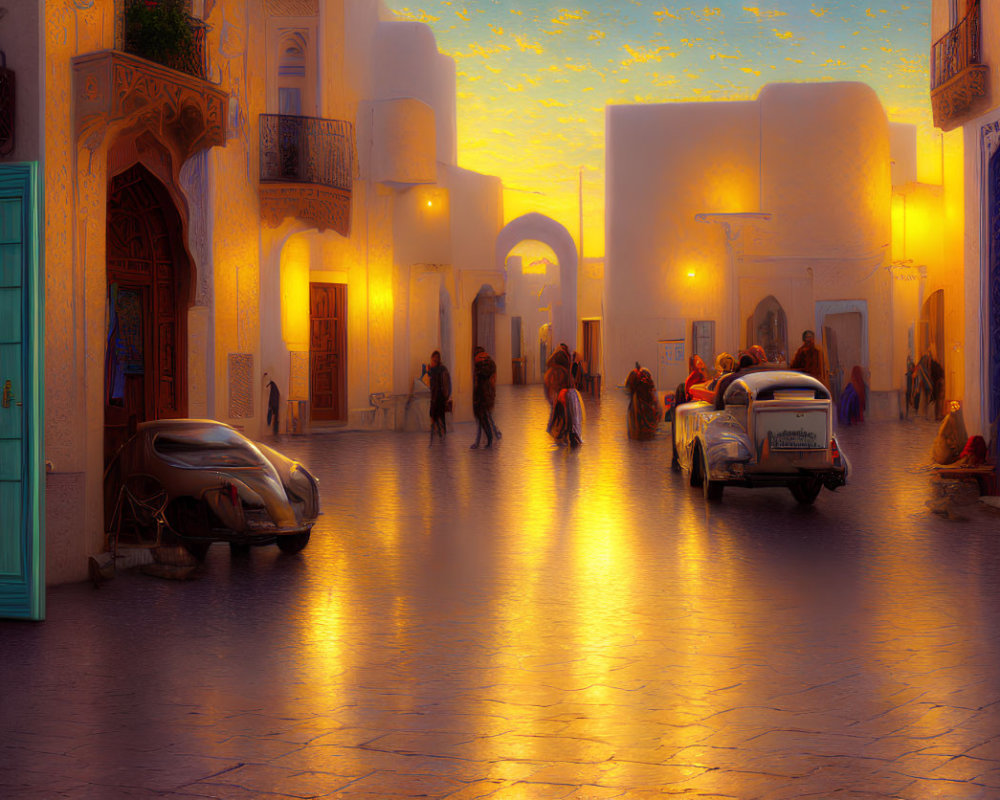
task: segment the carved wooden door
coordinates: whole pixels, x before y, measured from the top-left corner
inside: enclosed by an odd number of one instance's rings
[[[141,422],[145,420],[186,417],[186,300],[190,266],[182,244],[180,218],[162,185],[139,164],[110,180],[107,219],[107,331],[105,370],[105,458],[106,462],[126,439],[130,421]]]
[[[346,284],[310,283],[310,387],[311,419],[319,421],[340,421],[346,419],[346,306],[347,288]]]

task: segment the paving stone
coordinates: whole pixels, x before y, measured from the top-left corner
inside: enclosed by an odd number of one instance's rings
[[[923,421],[869,423],[837,431],[853,465],[852,483],[803,509],[785,489],[727,489],[722,503],[710,505],[669,468],[669,427],[650,443],[629,442],[625,435],[625,397],[613,388],[589,407],[583,446],[574,452],[554,446],[545,434],[546,407],[539,387],[500,388],[497,414],[505,439],[491,451],[468,451],[472,425],[462,425],[429,448],[425,434],[348,433],[280,438],[277,448],[304,461],[320,477],[324,511],[304,552],[287,557],[269,545],[238,559],[217,545],[191,581],[175,582],[124,571],[96,591],[87,584],[50,588],[47,621],[37,625],[0,621],[0,797],[63,798],[405,798],[697,798],[701,800],[920,800],[1000,797],[1000,539],[996,517],[971,510],[963,523],[929,514],[927,454],[936,426]]]

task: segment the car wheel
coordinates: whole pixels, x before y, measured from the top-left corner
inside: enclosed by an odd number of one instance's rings
[[[308,543],[310,536],[310,531],[303,533],[278,536],[276,542],[281,552],[288,554],[294,554],[300,552]]]
[[[184,541],[183,545],[188,552],[193,556],[198,563],[204,562],[212,542],[208,541]]]
[[[681,473],[681,467],[678,456],[676,444],[676,423],[672,421],[671,426],[672,451],[671,470],[676,473]]]
[[[690,485],[693,487],[701,487],[704,481],[703,466],[702,449],[700,445],[696,445],[692,456],[692,460],[690,476]]]
[[[722,499],[724,487],[724,483],[712,480],[708,477],[707,460],[700,444],[698,448],[699,458],[699,464],[702,471],[702,479],[701,484],[706,502],[717,502]]]
[[[250,554],[251,544],[244,542],[229,542],[230,552],[233,557],[244,557]]]
[[[809,505],[813,504],[817,497],[822,487],[822,485],[819,479],[814,478],[791,484],[789,488],[793,496],[799,504]]]

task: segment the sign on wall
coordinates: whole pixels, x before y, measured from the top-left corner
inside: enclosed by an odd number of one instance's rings
[[[661,391],[670,391],[687,378],[687,368],[685,350],[685,341],[681,339],[657,340],[657,371],[656,386]]]

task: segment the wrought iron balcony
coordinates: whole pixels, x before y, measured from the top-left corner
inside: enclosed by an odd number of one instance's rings
[[[951,130],[968,117],[977,98],[986,96],[988,67],[981,63],[981,13],[979,0],[975,0],[962,20],[931,46],[931,98],[935,125],[944,130]]]
[[[181,0],[116,0],[116,11],[115,48],[120,51],[141,57],[172,69],[208,81],[209,71],[207,40],[208,25],[199,19],[172,7],[189,5]]]
[[[349,234],[350,206],[355,164],[354,130],[351,122],[298,116],[265,114],[260,116],[260,194],[262,215],[269,224],[276,226],[286,217],[291,216],[310,222],[321,230],[331,228],[345,235]]]

